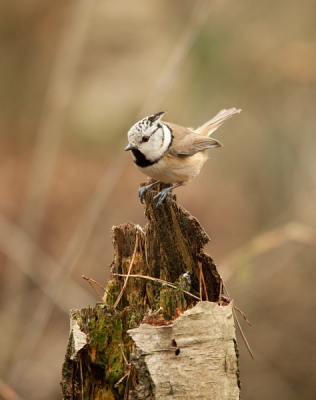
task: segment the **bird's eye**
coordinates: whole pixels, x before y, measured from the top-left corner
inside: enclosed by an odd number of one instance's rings
[[[148,142],[150,137],[148,136],[143,136],[142,138],[142,142]]]

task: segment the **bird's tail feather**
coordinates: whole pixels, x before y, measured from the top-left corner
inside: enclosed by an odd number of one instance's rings
[[[209,136],[217,129],[227,120],[236,114],[239,114],[241,111],[241,109],[232,108],[228,110],[225,109],[220,111],[217,115],[207,122],[200,127],[195,130],[195,132],[200,134],[202,135]]]

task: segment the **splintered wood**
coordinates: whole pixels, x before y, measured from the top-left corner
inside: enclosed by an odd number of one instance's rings
[[[112,240],[114,248],[114,257],[111,267],[113,279],[108,282],[102,302],[91,308],[71,311],[71,332],[63,370],[62,384],[64,399],[80,398],[89,399],[187,399],[238,400],[240,395],[238,356],[233,316],[233,303],[222,296],[222,282],[212,258],[203,249],[209,238],[198,221],[172,199],[168,197],[162,206],[156,208],[156,202],[153,198],[157,192],[151,190],[145,194],[145,213],[148,223],[144,228],[129,222],[112,228]]]

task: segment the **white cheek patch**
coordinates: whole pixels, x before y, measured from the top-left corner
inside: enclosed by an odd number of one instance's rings
[[[165,152],[166,152],[170,145],[172,138],[171,132],[168,126],[161,123],[159,127],[152,135],[149,141],[143,145],[140,149],[146,157],[149,160],[153,161],[157,161],[162,158]]]
[[[161,145],[161,149],[162,153],[165,153],[168,149],[172,140],[172,134],[170,128],[166,125],[162,123],[161,125],[163,130],[163,139]]]

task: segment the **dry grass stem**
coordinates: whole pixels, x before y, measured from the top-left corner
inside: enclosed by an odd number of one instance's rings
[[[179,289],[176,285],[158,278],[154,278],[149,276],[139,275],[131,275],[130,273],[129,277],[132,278],[139,278],[146,279],[158,282],[166,285],[175,289]],[[185,290],[180,289],[183,292],[199,301],[201,300],[200,298]],[[123,274],[121,274],[113,273],[114,276],[119,276],[126,277],[127,275]]]
[[[254,357],[249,344],[244,334],[240,324],[237,317],[235,310],[235,308],[233,308],[233,314],[238,327],[244,342],[248,350],[250,355],[251,355],[252,359],[254,359]]]
[[[198,264],[200,271],[200,277],[203,285],[206,301],[209,301],[207,289],[205,281],[202,267],[202,264],[199,260]]]
[[[88,281],[90,281],[95,284],[99,286],[108,296],[112,298],[113,297],[105,288],[105,287],[98,282],[91,278],[89,278],[84,275],[82,275],[82,278]]]
[[[202,271],[201,264],[202,263],[198,262],[199,270],[199,293],[200,299],[202,302]]]
[[[102,289],[102,286],[97,282],[89,278],[84,276],[83,274],[82,277],[82,278],[86,280],[91,286],[98,296],[100,298],[101,302],[105,302],[104,301],[102,297],[97,290],[93,284],[93,283],[98,284]],[[104,289],[106,293],[107,293],[105,289]]]
[[[130,275],[131,270],[134,263],[134,259],[136,254],[136,252],[138,245],[139,240],[139,236],[138,232],[136,232],[135,243],[134,251],[132,257],[127,275],[125,275],[126,277],[122,288],[120,293],[113,306],[115,309],[118,304],[123,294],[127,284],[128,279]]]
[[[226,286],[221,276],[220,275],[222,285],[226,293],[229,298],[230,300],[231,298],[228,291]]]
[[[243,317],[246,322],[247,322],[249,326],[252,326],[250,322],[247,318],[245,314],[236,306],[234,304],[234,309],[238,311]]]
[[[119,347],[126,365],[127,366],[127,370],[123,377],[117,382],[116,382],[114,386],[115,388],[117,387],[124,382],[125,378],[127,380],[124,393],[124,400],[128,400],[129,399],[129,395],[130,389],[131,386],[136,387],[137,383],[135,378],[136,372],[135,368],[132,364],[128,362],[124,352],[123,347],[120,343]]]
[[[222,278],[219,279],[221,279],[220,283],[219,298],[219,305],[222,305],[222,299],[223,283]]]
[[[243,340],[253,360],[254,358],[254,357],[249,344],[244,334],[240,324],[237,317],[235,309],[239,311],[243,316],[249,325],[251,326],[250,322],[246,318],[244,313],[240,311],[240,309],[235,306],[233,308],[233,314],[239,330],[241,334]],[[222,283],[225,290],[229,298],[230,300],[231,298],[228,291],[226,286],[222,278],[221,279]]]
[[[129,363],[128,362],[124,352],[122,344],[120,344],[119,347],[125,362],[126,366],[128,366],[131,364]]]

